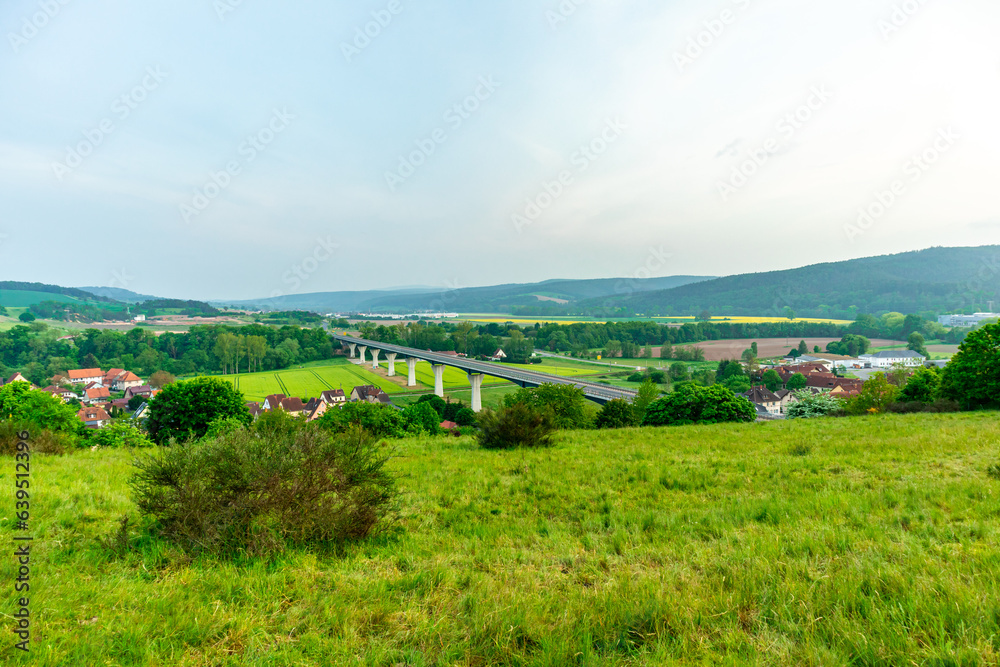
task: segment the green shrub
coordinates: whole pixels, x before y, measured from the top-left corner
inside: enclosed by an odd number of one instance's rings
[[[630,382],[638,383],[642,382],[645,378],[644,374],[640,372],[634,372],[627,377],[627,381]]]
[[[253,420],[246,408],[242,394],[230,383],[218,378],[199,377],[191,380],[169,384],[163,388],[159,394],[150,401],[147,428],[152,439],[158,444],[165,444],[173,440],[181,441],[204,437],[212,423],[220,419],[233,418],[247,425]]]
[[[91,438],[91,444],[101,447],[116,448],[132,448],[149,447],[153,445],[135,422],[130,420],[115,421],[94,433]]]
[[[478,421],[476,413],[471,408],[462,408],[457,412],[453,421],[461,427],[475,427]]]
[[[632,404],[623,399],[613,399],[604,405],[598,413],[595,422],[595,426],[600,429],[614,429],[630,427],[638,425],[639,421],[636,417],[636,412]]]
[[[156,530],[188,551],[219,554],[260,556],[280,552],[290,545],[333,543],[366,537],[387,524],[397,492],[395,479],[384,469],[389,457],[372,435],[357,427],[339,435],[312,426],[264,437],[250,429],[232,430],[211,441],[188,441],[136,459],[136,473],[130,481],[134,499],[142,514],[155,520]]]
[[[488,449],[510,449],[522,447],[530,448],[548,446],[553,442],[552,434],[557,429],[551,412],[537,409],[523,403],[515,403],[495,411],[487,409],[478,415],[479,427],[476,437],[481,447]]]
[[[785,416],[790,419],[818,418],[843,411],[845,404],[844,400],[825,394],[813,394],[809,392],[796,393],[798,400],[787,407]]]
[[[38,453],[62,455],[75,444],[76,438],[70,434],[55,432],[45,429],[39,429],[34,424],[22,419],[5,419],[0,421],[0,456],[14,456],[17,452],[17,443],[22,440],[21,435],[28,433],[29,452]]]
[[[405,436],[406,430],[406,421],[401,413],[391,406],[376,403],[360,402],[348,403],[340,408],[328,410],[315,422],[327,431],[335,433],[345,433],[353,427],[361,427],[374,436],[380,438],[401,438]]]
[[[439,415],[439,421],[444,419],[447,406],[448,405],[444,399],[434,394],[429,394],[420,397],[417,402],[418,404],[425,403],[429,404]]]
[[[524,388],[518,389],[515,393],[506,395],[503,399],[503,407],[510,407],[517,404],[523,404],[538,412],[548,412],[556,428],[565,429],[573,429],[590,428],[591,419],[586,410],[586,400],[582,390],[572,385],[543,384],[533,389]]]
[[[442,420],[440,413],[436,410],[433,403],[427,402],[417,402],[405,408],[402,413],[403,418],[405,422],[407,431],[411,433],[418,434],[425,433],[431,435],[437,435],[440,431],[440,424]],[[444,406],[444,400],[440,403]]]
[[[736,396],[733,392],[721,385],[702,387],[695,385],[687,385],[654,402],[647,408],[643,422],[644,426],[664,426],[700,423],[751,422],[756,420],[756,409],[748,399]]]

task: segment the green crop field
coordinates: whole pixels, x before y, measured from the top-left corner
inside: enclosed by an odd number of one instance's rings
[[[311,549],[293,550],[270,562],[190,558],[159,538],[132,531],[134,550],[118,558],[96,541],[137,511],[129,499],[130,451],[86,449],[63,457],[32,456],[31,563],[32,654],[3,648],[4,663],[14,665],[605,665],[997,665],[1000,650],[1000,482],[986,471],[1000,462],[1000,421],[996,413],[954,415],[917,415],[559,434],[554,447],[538,451],[482,451],[469,437],[398,440],[390,465],[402,484],[398,525],[386,536],[348,545],[337,554]],[[3,464],[0,505],[14,508],[13,460]],[[0,579],[13,583],[18,564],[10,557],[0,560]],[[10,584],[0,597],[8,623],[18,595]],[[0,538],[12,545],[13,520],[2,520]]]
[[[61,294],[44,292],[13,290],[6,290],[0,289],[0,305],[7,307],[26,307],[46,301],[53,301],[61,303],[82,303],[79,299]]]
[[[331,360],[327,366],[312,365],[307,368],[223,376],[221,378],[234,384],[243,394],[247,401],[263,401],[266,396],[274,394],[282,394],[306,399],[318,397],[323,390],[343,388],[348,395],[355,386],[364,385],[373,385],[378,386],[388,393],[397,393],[403,391],[401,387],[367,369],[353,365],[344,360]]]

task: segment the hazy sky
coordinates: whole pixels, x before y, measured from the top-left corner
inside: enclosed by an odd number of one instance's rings
[[[261,0],[8,0],[0,6],[0,91],[0,255],[4,279],[75,285],[113,285],[152,294],[190,298],[250,298],[282,293],[366,289],[413,284],[452,287],[563,278],[740,273],[946,245],[982,245],[1000,240],[1000,38],[1000,3],[992,0],[849,0],[822,3],[793,0],[646,1],[410,0],[265,2]]]

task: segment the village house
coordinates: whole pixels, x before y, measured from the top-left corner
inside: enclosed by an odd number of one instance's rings
[[[139,377],[130,371],[124,371],[112,379],[111,385],[110,385],[113,391],[124,391],[130,388],[138,387],[143,385],[143,380]]]
[[[381,388],[370,385],[357,386],[352,390],[351,397],[351,401],[360,401],[372,403],[379,403],[386,404],[390,403],[390,398]]]
[[[491,361],[500,362],[507,358],[507,356],[502,349],[498,349],[489,359]]]
[[[74,392],[55,385],[51,385],[41,390],[51,394],[60,398],[64,403],[70,400],[80,398]]]
[[[131,399],[135,396],[152,397],[156,392],[150,385],[141,385],[139,386],[129,387],[125,389],[124,397],[127,399]]]
[[[889,368],[897,366],[912,367],[918,367],[923,365],[926,360],[925,356],[911,350],[885,350],[876,353],[860,355],[859,359],[871,365],[872,368]]]
[[[96,386],[91,388],[86,389],[82,398],[82,402],[89,404],[102,401],[107,401],[110,397],[110,391],[107,387]]]
[[[247,402],[246,407],[252,418],[255,422],[264,412],[264,411],[259,402]]]
[[[103,384],[104,372],[97,368],[90,369],[80,369],[68,371],[68,379],[71,384],[81,384],[86,385],[90,383]]]
[[[331,390],[323,391],[320,396],[320,400],[326,404],[334,406],[342,405],[348,401],[344,391],[341,388],[336,390]]]
[[[103,409],[99,407],[87,407],[78,411],[77,415],[84,423],[87,427],[96,429],[103,428],[111,419],[107,412]]]
[[[287,397],[283,394],[276,394],[267,396],[261,406],[264,411],[270,411],[281,407],[281,402]]]
[[[782,413],[781,408],[781,399],[773,393],[763,386],[753,386],[750,391],[742,395],[756,405],[763,407],[766,412],[772,415],[779,415]]]
[[[4,379],[5,378],[0,377],[0,387],[15,382],[26,382],[34,389],[38,388],[19,372],[16,372],[8,378]]]

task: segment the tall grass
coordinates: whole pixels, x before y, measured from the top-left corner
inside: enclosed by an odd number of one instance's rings
[[[999,459],[1000,427],[996,414],[923,415],[558,434],[554,448],[484,452],[470,437],[402,440],[392,467],[401,477],[401,518],[396,532],[348,546],[340,556],[304,549],[288,551],[276,561],[192,559],[140,528],[131,534],[132,550],[120,558],[94,538],[114,532],[123,513],[136,514],[126,495],[130,456],[122,451],[84,452],[64,457],[37,457],[33,470],[35,496],[32,606],[36,631],[32,663],[46,665],[636,665],[991,665],[1000,663],[1000,483],[986,473]],[[2,470],[0,507],[12,507],[10,472]],[[12,580],[12,561],[0,560],[0,580]],[[29,662],[5,648],[4,658],[12,665]],[[7,587],[3,607],[13,609],[13,593]],[[10,539],[10,522],[3,521],[3,538]]]

